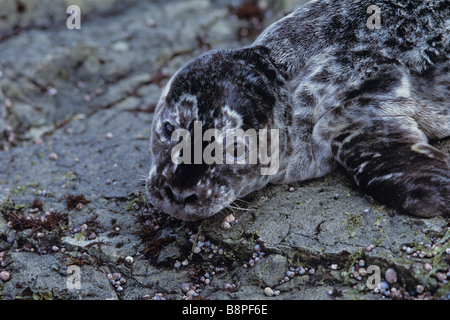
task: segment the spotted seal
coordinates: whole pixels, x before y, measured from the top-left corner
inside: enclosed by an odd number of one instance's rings
[[[157,105],[152,126],[151,149],[153,160],[146,186],[150,202],[159,210],[183,220],[203,219],[217,213],[235,200],[272,183],[284,184],[325,176],[339,164],[349,173],[360,188],[375,199],[410,215],[425,217],[450,214],[450,157],[428,144],[429,139],[440,139],[450,135],[450,9],[446,0],[404,0],[350,1],[326,0],[310,2],[267,28],[251,46],[239,49],[209,51],[187,63],[170,79]],[[178,142],[171,139],[174,131],[181,128],[193,134],[195,121],[201,122],[204,129],[278,129],[279,171],[270,175],[261,175],[262,164],[174,163],[171,154]],[[368,8],[375,3],[379,11],[380,27],[370,29]],[[203,151],[213,140],[203,139],[201,145]]]

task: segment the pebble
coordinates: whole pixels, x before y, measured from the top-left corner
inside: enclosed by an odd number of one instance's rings
[[[166,300],[163,295],[162,293],[156,293],[154,297],[151,299],[156,300]]]
[[[58,89],[57,89],[53,87],[48,87],[47,90],[48,95],[50,96],[54,96],[58,93]]]
[[[404,251],[409,254],[413,253],[414,249],[410,247],[406,247]]]
[[[384,291],[388,289],[389,287],[389,283],[385,281],[381,281],[379,285],[378,286],[380,290]]]
[[[118,273],[109,274],[111,273],[107,274],[107,278],[112,285],[115,286],[117,292],[121,293],[124,289],[121,285],[125,284],[127,282],[125,278],[120,275],[122,274]]]
[[[296,189],[294,187],[290,187],[289,190],[289,192],[292,192]]]
[[[0,279],[5,282],[9,280],[11,275],[10,276],[10,272],[6,271],[2,271],[1,273],[0,271]]]
[[[189,298],[193,297],[196,293],[196,291],[194,290],[190,290],[186,292],[186,297]]]
[[[58,159],[58,155],[55,153],[50,153],[48,156],[49,159],[53,161],[56,161]]]
[[[11,108],[13,104],[12,105],[12,101],[8,98],[7,97],[4,101],[5,107],[7,108]]]
[[[367,275],[367,270],[363,267],[362,267],[358,269],[358,274],[363,277]]]
[[[295,276],[295,272],[291,271],[287,271],[286,274],[287,277],[289,278],[293,278]]]
[[[437,272],[435,275],[436,279],[441,282],[445,281],[447,279],[447,275],[445,273],[441,272]]]
[[[231,223],[235,221],[236,220],[233,214],[229,214],[231,215],[226,216],[224,220],[225,221],[229,223]]]
[[[148,18],[146,21],[147,26],[151,27],[155,27],[157,26],[157,22],[153,19],[152,18]]]
[[[231,224],[229,222],[225,221],[221,224],[221,228],[225,230],[226,230],[231,228]]]
[[[267,287],[264,289],[264,293],[265,295],[270,297],[274,296],[274,290],[269,287]]]
[[[303,267],[299,267],[297,272],[298,272],[299,275],[303,275],[307,272],[306,271]]]
[[[429,263],[425,263],[423,266],[424,270],[428,271],[432,270],[432,265]]]
[[[197,246],[195,248],[194,246],[193,252],[196,254],[201,252],[201,248]]]
[[[385,274],[385,278],[388,283],[392,284],[396,282],[397,282],[397,272],[392,268],[390,268],[386,270]]]
[[[227,290],[232,290],[236,288],[236,285],[234,284],[233,284],[228,283],[224,284],[224,289]]]
[[[188,283],[182,283],[181,285],[181,289],[183,293],[187,293],[190,289],[190,284]]]
[[[424,286],[419,284],[416,286],[416,291],[419,295],[420,294],[424,292]]]
[[[333,264],[329,267],[333,270],[337,270],[338,269],[338,265],[337,264]]]

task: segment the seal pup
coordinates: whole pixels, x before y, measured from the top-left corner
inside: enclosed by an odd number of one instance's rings
[[[238,199],[271,183],[285,184],[325,176],[339,164],[349,173],[360,188],[375,199],[408,214],[425,218],[450,214],[450,156],[429,145],[429,139],[440,139],[450,136],[450,7],[446,0],[415,1],[375,1],[382,21],[376,28],[370,27],[368,9],[374,1],[360,0],[347,1],[327,0],[310,2],[268,27],[251,46],[239,49],[210,51],[185,64],[168,82],[157,105],[152,126],[151,149],[153,160],[146,186],[149,200],[158,210],[184,220],[195,220],[212,216]],[[172,152],[179,142],[173,136],[176,131],[182,129],[194,136],[195,123],[201,123],[203,130],[214,129],[221,131],[228,129],[278,130],[277,150],[280,154],[276,172],[263,176],[260,170],[267,164],[232,164],[196,162],[173,162]],[[204,151],[214,140],[200,139],[200,151]],[[195,139],[187,140],[194,151],[194,143]],[[234,153],[228,155],[236,158],[236,143]],[[227,157],[225,147],[223,157]]]

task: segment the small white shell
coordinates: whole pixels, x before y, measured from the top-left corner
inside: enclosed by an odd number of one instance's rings
[[[195,248],[194,246],[193,252],[196,254],[201,252],[201,248],[197,246]]]
[[[225,221],[221,224],[221,228],[225,230],[227,230],[231,228],[231,226],[229,222]]]
[[[224,220],[224,222],[226,222],[230,223],[235,221],[235,218],[233,214],[229,214],[231,215],[226,216]]]
[[[126,264],[127,263],[131,263],[130,264],[134,262],[134,261],[133,257],[129,256],[128,255],[125,259]]]
[[[56,161],[58,159],[58,155],[55,153],[50,153],[48,156],[49,159],[53,161]]]

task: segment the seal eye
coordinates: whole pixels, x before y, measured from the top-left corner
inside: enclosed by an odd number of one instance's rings
[[[235,142],[234,147],[234,154],[235,160],[238,160],[242,158],[245,154],[245,146],[241,143]]]
[[[175,129],[173,125],[168,122],[165,122],[163,125],[163,132],[166,138],[170,140]]]
[[[245,158],[245,145],[241,142],[233,142],[235,143],[231,146],[227,147],[227,156],[235,161],[237,161],[241,160]]]

